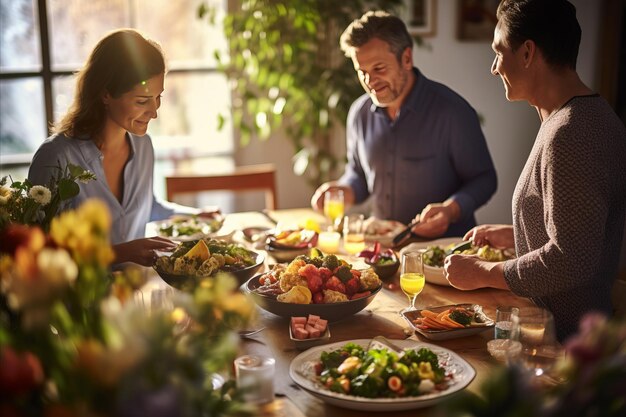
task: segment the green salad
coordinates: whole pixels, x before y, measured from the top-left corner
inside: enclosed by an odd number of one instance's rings
[[[417,396],[437,390],[443,390],[448,387],[450,379],[446,376],[444,368],[440,365],[437,355],[428,348],[421,348],[417,350],[407,349],[400,353],[383,348],[366,349],[359,345],[350,342],[336,350],[322,352],[320,361],[316,366],[316,372],[319,382],[327,389],[334,392],[370,398],[389,398]]]
[[[463,250],[457,250],[453,253],[468,255],[476,255],[487,261],[496,262],[507,260],[512,258],[505,250],[497,249],[487,245],[480,247],[472,245],[470,248]],[[452,254],[452,250],[456,245],[452,244],[445,247],[437,246],[428,246],[424,255],[424,263],[427,265],[440,268],[444,266],[444,261],[447,256]]]
[[[204,235],[214,233],[220,229],[223,223],[223,219],[219,217],[213,218],[202,217],[194,215],[190,216],[184,216],[174,217],[165,222],[159,227],[158,232],[160,236],[173,238],[184,237],[188,237],[196,235]]]

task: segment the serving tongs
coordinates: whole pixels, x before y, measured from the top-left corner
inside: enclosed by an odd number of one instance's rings
[[[393,351],[401,358],[404,354],[405,350],[391,342],[390,340],[383,336],[375,336],[369,343],[366,350],[377,349],[384,349],[388,350]]]
[[[396,246],[400,244],[411,232],[412,228],[419,224],[421,220],[417,219],[410,223],[407,227],[397,234],[396,235],[392,240],[393,246]]]

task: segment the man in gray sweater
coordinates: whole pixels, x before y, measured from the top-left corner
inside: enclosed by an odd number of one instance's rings
[[[554,316],[558,339],[562,340],[576,331],[580,317],[591,310],[612,313],[610,291],[617,273],[626,207],[626,177],[622,168],[626,158],[626,128],[605,100],[588,88],[580,79],[575,68],[581,34],[574,6],[565,0],[504,0],[497,10],[498,21],[492,46],[496,56],[492,66],[492,73],[501,77],[509,101],[525,100],[536,109],[541,120],[541,127],[513,195],[513,225],[484,225],[476,227],[465,235],[477,245],[489,244],[495,247],[515,247],[518,258],[504,262],[486,262],[472,256],[452,255],[446,259],[445,268],[448,280],[455,287],[466,290],[484,287],[508,289],[518,295],[531,298],[536,304],[551,311]]]

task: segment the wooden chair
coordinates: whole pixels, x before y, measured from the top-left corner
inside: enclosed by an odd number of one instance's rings
[[[192,176],[170,176],[166,177],[166,193],[168,201],[173,201],[175,195],[186,193],[195,193],[205,191],[229,191],[236,192],[258,190],[265,190],[265,204],[267,209],[273,210],[277,208],[276,171],[274,164],[261,164],[259,165],[253,165],[237,167],[232,171],[228,173]]]

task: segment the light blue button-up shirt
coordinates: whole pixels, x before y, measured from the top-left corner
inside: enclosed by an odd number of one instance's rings
[[[402,105],[398,117],[392,121],[384,109],[374,105],[369,95],[365,94],[355,101],[351,107],[347,122],[347,139],[348,161],[344,175],[339,180],[340,184],[348,185],[354,190],[356,203],[361,203],[371,196],[373,213],[376,217],[408,223],[430,203],[442,202],[449,198],[455,200],[461,208],[461,218],[450,226],[444,236],[461,236],[475,225],[474,211],[488,201],[497,188],[496,174],[476,112],[462,97],[444,85],[428,80],[415,67],[416,80],[411,92]]]
[[[28,177],[33,184],[48,185],[51,178],[58,175],[58,165],[63,168],[69,163],[80,166],[93,172],[97,179],[84,184],[79,183],[80,193],[63,207],[63,210],[75,208],[89,198],[97,198],[103,201],[111,212],[112,224],[110,237],[112,245],[144,237],[146,223],[150,221],[164,219],[175,213],[189,212],[193,209],[159,200],[153,194],[154,150],[149,135],[139,137],[127,132],[127,137],[130,147],[130,156],[123,172],[124,186],[121,204],[108,187],[103,166],[103,155],[90,138],[77,139],[58,134],[54,135],[44,141],[35,154],[30,167]]]

